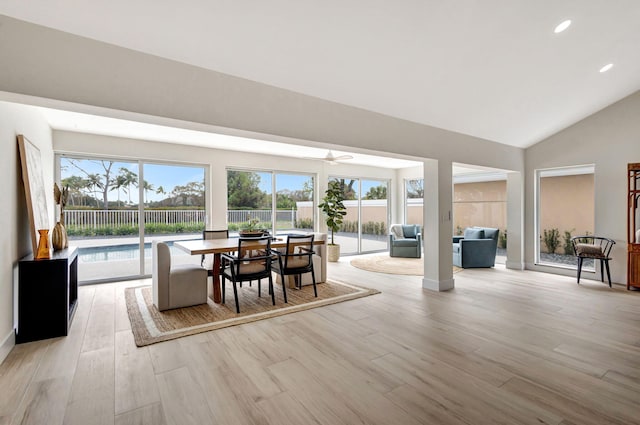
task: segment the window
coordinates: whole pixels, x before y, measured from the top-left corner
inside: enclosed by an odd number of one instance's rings
[[[314,181],[313,176],[305,174],[283,173],[271,171],[250,171],[229,169],[227,173],[228,203],[228,224],[231,235],[251,226],[281,234],[296,230],[311,231],[315,228],[315,210],[313,201],[314,187]]]
[[[410,224],[417,224],[423,227],[423,221],[424,213],[423,215],[424,195],[424,179],[405,179],[405,223]]]
[[[536,263],[562,267],[576,268],[577,262],[574,256],[570,240],[572,236],[593,234],[595,210],[594,205],[594,165],[540,170],[536,170],[536,197],[537,201],[536,232],[538,236],[536,251]],[[594,270],[593,261],[585,262],[582,268]]]
[[[347,209],[347,213],[340,229],[336,235],[336,243],[341,244],[341,254],[354,254],[366,252],[383,251],[388,249],[388,225],[389,217],[388,190],[388,181],[366,179],[333,177],[329,180],[340,182],[345,198],[344,204]]]
[[[205,195],[206,169],[199,166],[152,164],[140,161],[64,156],[58,154],[59,180],[62,186],[70,188],[64,215],[64,219],[70,243],[79,247],[78,279],[82,282],[91,282],[128,278],[137,278],[151,273],[151,239],[160,238],[171,244],[178,240],[200,238],[206,222]],[[200,261],[196,257],[172,248],[175,263],[186,263]]]

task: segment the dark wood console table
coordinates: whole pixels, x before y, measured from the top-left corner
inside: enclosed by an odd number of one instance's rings
[[[20,343],[67,335],[77,306],[78,294],[77,274],[78,252],[77,247],[70,247],[60,251],[54,251],[50,259],[40,260],[34,260],[33,255],[26,256],[19,261],[18,294],[18,322],[16,332],[16,343]]]

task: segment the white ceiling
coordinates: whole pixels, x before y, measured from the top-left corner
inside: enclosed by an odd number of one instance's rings
[[[636,0],[372,0],[282,0],[258,1],[186,0],[178,3],[149,0],[56,0],[0,0],[0,13],[53,28],[329,100],[518,147],[527,147],[640,89],[640,1]],[[574,23],[562,34],[554,34],[553,27],[567,18]],[[607,62],[615,66],[605,74],[597,72]]]

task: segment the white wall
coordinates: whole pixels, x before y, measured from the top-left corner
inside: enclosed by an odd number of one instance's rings
[[[21,177],[20,160],[16,136],[22,134],[40,149],[43,166],[45,185],[51,189],[46,192],[49,207],[50,223],[53,223],[53,158],[51,130],[38,111],[32,108],[0,101],[0,145],[2,149],[0,157],[0,180],[3,184],[3,199],[0,203],[0,261],[0,363],[14,344],[14,273],[18,260],[32,251],[24,188]]]
[[[546,271],[559,272],[558,270],[534,265],[534,192],[535,170],[539,169],[588,164],[595,164],[595,235],[613,238],[616,242],[613,252],[613,259],[610,263],[613,281],[626,284],[626,223],[627,163],[640,162],[640,91],[639,91],[591,116],[535,145],[526,150],[526,248],[525,252],[527,267]],[[595,277],[588,274],[584,277]]]

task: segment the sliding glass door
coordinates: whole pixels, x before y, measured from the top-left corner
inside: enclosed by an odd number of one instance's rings
[[[242,230],[249,228],[267,230],[275,234],[286,234],[293,231],[314,231],[315,215],[313,202],[314,184],[313,176],[306,174],[281,173],[276,171],[238,170],[228,169],[227,173],[228,225],[230,234],[236,235]]]
[[[347,210],[342,226],[336,236],[336,243],[341,244],[341,254],[356,254],[368,252],[383,251],[388,249],[388,223],[389,217],[388,194],[388,181],[367,179],[332,177],[329,181],[337,181],[342,188],[345,199],[344,203]]]
[[[139,241],[140,223],[138,211],[138,184],[139,164],[135,162],[80,158],[60,157],[60,182],[63,187],[68,187],[69,194],[64,214],[64,220],[69,239],[69,244],[79,247],[78,280],[83,281],[109,280],[140,275],[140,246]]]
[[[96,282],[140,277],[151,273],[151,240],[156,239],[167,241],[170,246],[177,240],[200,238],[206,222],[205,197],[205,180],[206,171],[205,167],[146,163],[142,161],[133,161],[58,155],[59,183],[70,190],[64,216],[70,244],[79,247],[78,279],[82,282]],[[173,259],[176,263],[199,262],[199,259],[172,248]]]

